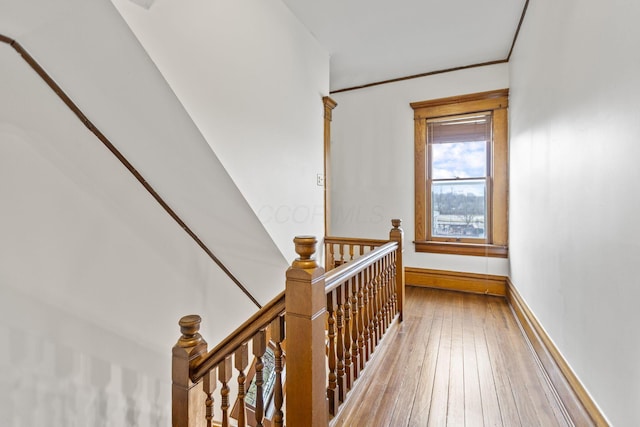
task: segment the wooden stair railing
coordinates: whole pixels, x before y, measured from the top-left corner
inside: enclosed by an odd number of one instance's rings
[[[197,427],[214,425],[214,398],[213,393],[219,384],[221,388],[221,425],[229,425],[230,389],[230,382],[234,365],[238,372],[239,395],[244,393],[245,370],[248,364],[248,350],[250,342],[253,354],[256,359],[256,400],[254,412],[259,426],[264,415],[262,364],[269,338],[274,344],[276,363],[282,356],[282,343],[284,339],[284,325],[285,294],[284,291],[256,313],[213,349],[207,353],[207,343],[199,333],[201,318],[197,315],[184,316],[179,322],[182,335],[173,348],[172,375],[172,426]],[[275,376],[281,376],[282,370],[276,370]],[[235,362],[232,366],[232,357]]]
[[[281,426],[285,424],[296,427],[327,426],[357,382],[390,325],[395,321],[401,321],[404,302],[404,279],[402,259],[403,237],[400,220],[393,220],[389,241],[367,239],[325,238],[325,244],[344,245],[341,253],[349,253],[349,260],[340,258],[340,265],[327,272],[313,258],[317,242],[314,236],[301,236],[294,239],[298,257],[287,271],[285,291],[260,310],[228,337],[207,353],[206,343],[199,333],[200,315],[184,316],[179,322],[182,335],[173,349],[172,387],[173,427],[230,426]],[[215,390],[219,387],[219,414],[214,412]],[[237,391],[230,392],[234,367],[236,372]],[[271,368],[265,368],[268,351]],[[249,351],[254,355],[254,363],[249,363]]]
[[[365,239],[327,236],[324,240],[325,252],[325,269],[328,271],[367,253],[384,244],[388,243],[388,240],[370,239]]]

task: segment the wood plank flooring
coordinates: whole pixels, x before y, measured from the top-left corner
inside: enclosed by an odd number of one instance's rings
[[[504,298],[414,287],[407,287],[405,320],[402,324],[391,328],[374,358],[361,377],[337,416],[331,422],[332,427],[473,426],[565,426],[572,425],[532,354]]]

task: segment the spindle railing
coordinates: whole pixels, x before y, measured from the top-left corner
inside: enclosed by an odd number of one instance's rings
[[[285,291],[265,306],[213,349],[207,352],[207,344],[199,332],[201,318],[197,315],[184,316],[179,322],[182,335],[173,349],[172,383],[173,427],[246,426],[281,426],[285,424],[298,427],[313,426],[326,426],[346,399],[373,356],[386,331],[394,321],[401,321],[404,301],[404,279],[402,259],[403,235],[399,220],[393,220],[389,240],[338,238],[325,238],[325,244],[343,249],[325,253],[331,265],[340,265],[327,272],[313,258],[317,241],[312,235],[294,238],[298,257],[287,271]],[[337,259],[329,254],[348,254]]]
[[[325,269],[328,271],[367,253],[388,242],[387,240],[371,239],[363,239],[344,237],[338,237],[328,236],[324,238],[325,254]]]

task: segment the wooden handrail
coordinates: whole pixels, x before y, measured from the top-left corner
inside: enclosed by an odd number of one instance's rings
[[[337,244],[343,243],[346,244],[354,244],[366,246],[379,246],[385,244],[389,242],[389,240],[377,239],[362,239],[358,238],[346,237],[326,236],[323,243],[328,244],[332,243]]]
[[[169,205],[133,165],[115,146],[89,119],[35,59],[15,40],[0,34],[0,42],[10,45],[55,93],[76,116],[103,144],[122,164],[169,215],[194,241],[207,255],[251,301],[260,309],[260,303],[222,262]]]
[[[341,265],[367,253],[378,247],[388,243],[388,240],[374,239],[363,239],[344,237],[327,236],[324,240],[325,254],[325,267],[327,271],[335,268]]]
[[[296,237],[296,251],[300,256],[287,272],[287,302],[286,325],[287,329],[290,371],[287,382],[288,389],[294,391],[287,401],[287,422],[297,426],[325,426],[330,416],[335,415],[372,357],[389,326],[395,321],[402,321],[401,309],[404,305],[404,287],[402,259],[403,237],[400,220],[393,220],[389,240],[330,237],[325,238],[325,245],[340,244],[341,261],[336,268],[326,272],[316,264],[312,257],[315,251],[315,239],[311,237]],[[342,257],[345,247],[348,252],[348,260]],[[364,247],[370,252],[364,253],[359,250]],[[289,304],[289,299],[299,302]],[[290,314],[290,307],[296,311]]]
[[[195,382],[199,381],[203,376],[236,350],[244,343],[251,339],[257,332],[263,329],[273,321],[274,319],[285,311],[285,292],[283,291],[263,307],[205,355],[196,362],[192,368],[191,380]]]
[[[263,425],[262,420],[268,419],[271,426],[284,427],[283,409],[286,405],[286,424],[298,427],[326,427],[330,418],[336,414],[378,348],[388,329],[394,322],[401,322],[404,303],[404,280],[402,260],[403,234],[399,220],[393,220],[388,240],[341,238],[328,238],[357,246],[365,243],[371,250],[327,272],[314,260],[317,241],[314,236],[299,236],[294,239],[296,252],[299,256],[286,271],[286,289],[210,351],[199,333],[200,317],[195,315],[183,317],[180,322],[182,335],[173,349],[173,427],[201,427],[212,425],[214,393],[217,385],[221,386],[219,408],[223,426],[230,426],[230,418],[236,418],[238,425],[247,426],[246,411],[253,425]],[[230,381],[234,377],[233,368],[236,372],[238,391],[230,402]],[[266,347],[270,347],[271,370],[265,368]],[[247,376],[249,347],[255,356]],[[286,336],[286,375],[284,375],[284,344]],[[244,400],[252,386],[251,398],[248,403]],[[266,382],[265,371],[269,377],[269,386],[262,387]],[[233,411],[228,411],[235,400]],[[283,405],[285,392],[287,404]]]
[[[378,247],[372,251],[357,258],[352,261],[341,265],[330,271],[325,274],[325,289],[327,294],[333,291],[340,285],[368,267],[376,260],[396,250],[398,246],[398,242],[383,241],[383,245]]]

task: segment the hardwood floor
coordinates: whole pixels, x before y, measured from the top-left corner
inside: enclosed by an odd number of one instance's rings
[[[504,298],[414,287],[407,287],[405,321],[390,330],[377,354],[362,376],[341,410],[331,423],[333,427],[418,426],[565,426],[572,425],[532,354]]]

